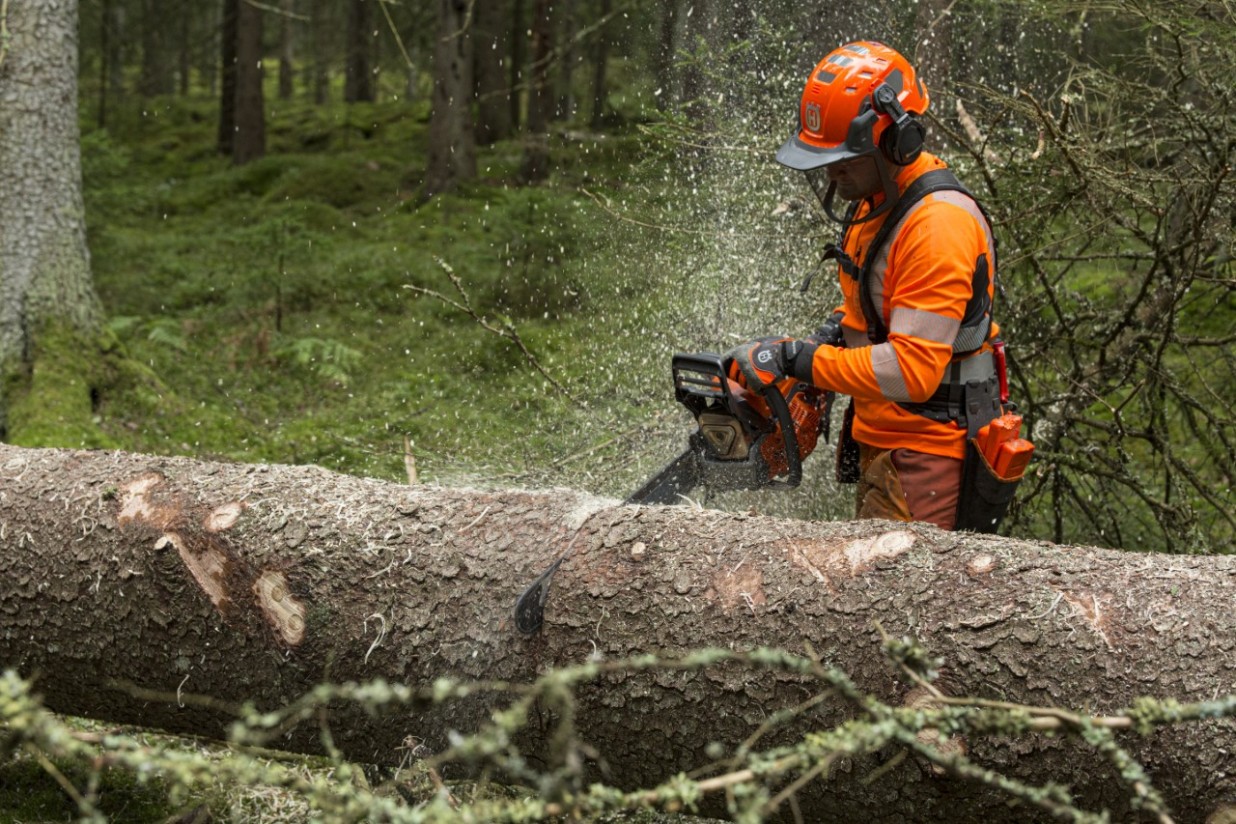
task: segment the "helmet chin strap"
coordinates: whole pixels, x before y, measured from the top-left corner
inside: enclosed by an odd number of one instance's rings
[[[893,207],[899,198],[900,194],[895,182],[888,172],[887,165],[878,154],[874,157],[884,196],[884,201],[880,206],[871,210],[861,219],[855,219],[847,220],[844,216],[840,217],[833,211],[833,201],[835,196],[837,185],[835,181],[831,181],[824,197],[821,202],[825,212],[830,219],[847,229],[851,226],[865,223],[883,215]]]

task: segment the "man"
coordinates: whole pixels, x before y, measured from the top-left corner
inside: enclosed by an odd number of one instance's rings
[[[967,511],[970,504],[985,508],[969,477],[967,437],[1001,413],[996,364],[1004,356],[991,315],[996,263],[994,235],[981,209],[938,158],[922,150],[926,130],[918,119],[930,104],[927,90],[905,58],[882,43],[857,41],[834,50],[811,71],[800,102],[800,129],[777,151],[777,162],[804,173],[829,217],[843,225],[840,245],[827,247],[825,257],[837,260],[844,302],[816,334],[805,339],[766,338],[741,345],[729,353],[753,389],[789,377],[853,398],[838,451],[838,480],[858,483],[857,516],[926,521],[946,529],[967,528],[993,532],[1008,499],[997,513]],[[832,203],[836,195],[851,203],[843,217],[835,214]]]

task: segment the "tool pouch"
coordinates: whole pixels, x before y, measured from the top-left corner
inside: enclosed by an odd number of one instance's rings
[[[857,484],[861,476],[860,467],[860,452],[858,442],[853,438],[852,431],[854,416],[854,403],[852,397],[844,415],[836,449],[836,465],[835,476],[838,483]]]
[[[1004,479],[997,475],[978,447],[976,439],[970,438],[967,442],[955,529],[959,531],[994,534],[1006,513],[1024,474],[1013,479]]]
[[[997,379],[993,378],[986,381],[971,381],[966,384],[964,398],[967,434],[966,454],[964,459],[955,530],[994,534],[1006,513],[1024,474],[1010,479],[1000,477],[986,459],[978,445],[977,436],[980,428],[989,423],[1002,413]]]

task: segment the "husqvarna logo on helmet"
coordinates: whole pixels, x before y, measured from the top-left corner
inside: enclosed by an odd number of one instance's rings
[[[821,110],[818,103],[809,102],[805,105],[803,119],[805,128],[809,131],[819,133],[821,125]]]
[[[764,350],[757,353],[756,358],[760,363],[767,363],[772,360],[773,356],[772,352],[768,350]]]

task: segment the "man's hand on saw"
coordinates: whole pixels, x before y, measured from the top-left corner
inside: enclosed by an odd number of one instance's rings
[[[787,337],[768,337],[744,343],[726,353],[738,366],[749,389],[758,391],[771,384],[790,378],[800,379],[795,372],[796,360],[801,356],[806,357],[808,365],[815,347],[802,341]]]

